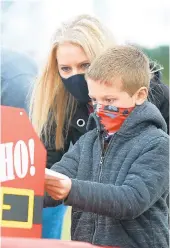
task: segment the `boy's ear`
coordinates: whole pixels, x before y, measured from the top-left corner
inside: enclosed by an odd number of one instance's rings
[[[136,97],[136,100],[135,101],[136,105],[142,105],[145,101],[146,99],[147,101],[148,93],[148,89],[146,87],[142,87],[135,93]]]

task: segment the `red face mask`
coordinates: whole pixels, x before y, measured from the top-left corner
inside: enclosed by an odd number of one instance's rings
[[[102,125],[102,129],[106,131],[109,136],[118,131],[122,125],[126,118],[127,118],[134,108],[135,107],[127,108],[118,108],[114,106],[109,105],[95,104],[94,106],[93,104],[94,111],[99,118],[100,124]]]

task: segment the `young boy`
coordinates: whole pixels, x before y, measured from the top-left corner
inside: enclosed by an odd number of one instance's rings
[[[72,206],[72,227],[71,236],[72,240],[89,242],[96,245],[117,246],[124,248],[168,248],[168,208],[166,202],[166,198],[168,194],[168,158],[169,154],[168,147],[168,138],[166,124],[158,109],[152,104],[147,101],[150,78],[149,62],[146,56],[136,48],[129,46],[118,46],[107,50],[92,63],[86,75],[90,95],[95,112],[89,117],[88,129],[96,123],[96,127],[82,137],[69,152],[65,154],[61,161],[53,165],[52,170],[63,174],[58,178],[46,176],[45,188],[48,193],[44,200],[44,206],[53,206],[59,204],[64,200],[64,204]]]

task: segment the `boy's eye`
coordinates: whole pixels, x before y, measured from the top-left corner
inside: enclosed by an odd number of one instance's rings
[[[81,68],[84,69],[88,69],[88,68],[90,65],[90,63],[85,63],[81,65]]]
[[[70,71],[70,67],[61,67],[61,70],[65,72],[66,72]]]
[[[96,99],[95,98],[91,98],[91,100],[94,104],[96,101]]]
[[[106,102],[110,104],[114,102],[116,100],[114,99],[106,99]]]

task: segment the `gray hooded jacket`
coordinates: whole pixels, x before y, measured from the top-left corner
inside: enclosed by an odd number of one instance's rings
[[[72,187],[70,193],[63,203],[72,206],[72,223],[71,234],[72,240],[83,241],[98,245],[119,246],[122,248],[168,248],[168,208],[166,202],[166,198],[168,194],[169,150],[169,139],[166,133],[166,124],[158,109],[152,103],[146,102],[142,106],[137,106],[125,121],[120,129],[112,138],[104,154],[101,143],[102,137],[98,121],[96,128],[82,136],[69,152],[64,155],[60,162],[53,165],[51,169],[66,175],[72,179]],[[61,201],[55,201],[50,196],[46,196],[44,200],[44,206],[55,206],[61,203]],[[89,124],[93,119],[89,119]]]

